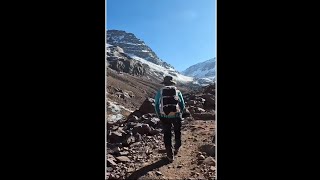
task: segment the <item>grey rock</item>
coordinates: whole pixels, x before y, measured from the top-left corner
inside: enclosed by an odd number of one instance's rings
[[[205,158],[205,156],[201,155],[199,155],[198,158],[200,160],[204,160]]]
[[[107,166],[114,166],[112,167],[117,166],[117,163],[113,162],[115,161],[111,159],[109,157],[107,160]]]
[[[130,162],[130,159],[126,156],[119,156],[115,158],[117,159],[117,160],[121,162]]]

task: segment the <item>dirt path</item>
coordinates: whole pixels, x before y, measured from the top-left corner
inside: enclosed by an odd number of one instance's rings
[[[174,162],[168,163],[165,159],[160,156],[165,157],[165,152],[163,149],[157,152],[154,152],[154,158],[150,159],[149,163],[145,163],[141,166],[142,168],[132,173],[127,179],[176,179],[214,179],[215,169],[215,162],[210,162],[208,163],[207,159],[211,159],[212,156],[215,160],[214,151],[214,145],[212,142],[212,140],[215,129],[214,121],[195,120],[197,121],[192,121],[182,126],[182,145],[179,152],[175,158]],[[163,148],[164,146],[162,141],[159,147]],[[203,159],[206,159],[204,162]]]

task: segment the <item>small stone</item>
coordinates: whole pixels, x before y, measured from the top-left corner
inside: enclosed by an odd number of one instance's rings
[[[125,156],[129,154],[129,152],[127,151],[122,151],[124,152],[120,152],[120,154],[121,156]]]
[[[129,168],[128,167],[127,172],[131,173],[129,172],[134,172],[134,169],[133,168]]]
[[[206,158],[202,155],[199,155],[198,159],[200,160],[204,160]]]
[[[159,171],[156,171],[156,175],[159,176],[163,174]]]
[[[177,168],[182,168],[182,165],[178,165]]]
[[[210,169],[210,171],[215,171],[215,167],[213,166],[211,166]]]
[[[113,171],[113,168],[111,167],[107,167],[107,172],[109,172]]]
[[[152,154],[152,151],[148,149],[147,151],[146,149],[146,153],[147,155]]]

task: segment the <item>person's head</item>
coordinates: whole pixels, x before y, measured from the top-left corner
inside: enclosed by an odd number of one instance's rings
[[[166,86],[169,86],[177,84],[175,83],[177,82],[173,81],[173,77],[171,76],[165,76],[164,79],[164,81],[160,83],[163,84]]]

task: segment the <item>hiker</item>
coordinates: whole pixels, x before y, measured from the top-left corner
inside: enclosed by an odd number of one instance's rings
[[[185,108],[185,105],[182,94],[174,85],[176,84],[171,76],[165,76],[164,81],[160,84],[165,84],[157,93],[155,97],[155,111],[161,122],[163,126],[164,138],[164,142],[168,159],[171,163],[174,159],[174,155],[176,155],[181,145],[181,127],[182,115]],[[174,153],[173,151],[171,139],[172,135],[171,130],[172,124],[174,128],[175,138]]]

